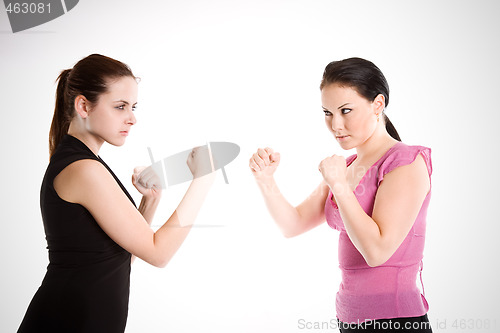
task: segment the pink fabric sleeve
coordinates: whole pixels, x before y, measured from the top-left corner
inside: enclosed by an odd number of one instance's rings
[[[410,164],[415,160],[419,153],[422,155],[427,166],[428,172],[430,177],[432,173],[431,150],[430,148],[422,146],[403,146],[402,148],[389,155],[387,159],[383,161],[379,168],[378,177],[378,186],[386,174],[398,167]]]
[[[349,156],[346,159],[346,164],[348,167],[357,156],[356,154],[353,154]]]

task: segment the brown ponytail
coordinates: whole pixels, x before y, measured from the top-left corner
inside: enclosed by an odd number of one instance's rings
[[[68,114],[68,109],[65,104],[66,96],[66,88],[68,77],[71,71],[70,69],[66,69],[61,72],[57,80],[59,81],[57,86],[55,108],[51,126],[49,134],[49,153],[51,157],[65,134],[67,133],[72,116],[72,114]]]
[[[77,96],[82,95],[86,98],[90,105],[96,104],[100,95],[107,92],[109,81],[115,79],[122,77],[129,76],[136,79],[129,67],[125,64],[117,60],[98,54],[92,54],[82,59],[71,69],[63,70],[56,81],[59,81],[57,86],[55,108],[52,122],[49,134],[49,153],[51,158],[64,135],[68,132],[69,126],[74,115],[74,101]]]
[[[400,137],[397,131],[394,126],[385,113],[384,114],[383,112],[386,129],[389,135],[393,138],[399,141],[401,141]]]

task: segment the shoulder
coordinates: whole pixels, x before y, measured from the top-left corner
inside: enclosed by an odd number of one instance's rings
[[[378,172],[379,176],[378,182],[380,183],[386,175],[394,171],[398,170],[397,174],[406,174],[403,176],[408,176],[414,174],[419,174],[423,177],[425,176],[428,178],[432,173],[431,148],[419,145],[408,145],[402,142],[399,142],[390,149],[391,150],[380,163]]]
[[[102,163],[97,160],[88,158],[89,159],[80,159],[68,165],[55,177],[53,182],[54,188],[60,197],[67,201],[77,203],[83,198],[99,192],[102,188],[113,184],[114,180]]]
[[[385,156],[384,163],[389,163],[396,160],[401,160],[404,162],[413,162],[417,156],[417,155],[421,154],[425,157],[430,158],[431,148],[425,146],[419,145],[409,145],[403,142],[398,142],[389,149],[389,153]]]
[[[92,159],[98,162],[98,158],[94,154],[85,144],[76,138],[70,135],[66,134],[61,141],[54,152],[50,159],[49,168],[57,175],[58,173],[69,165],[79,160],[88,159]]]
[[[88,180],[104,174],[109,174],[103,164],[97,160],[89,158],[83,158],[85,159],[80,159],[73,162],[66,167],[63,171],[71,177],[81,179]]]

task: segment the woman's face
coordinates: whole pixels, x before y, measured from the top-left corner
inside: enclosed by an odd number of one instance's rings
[[[321,92],[322,105],[325,113],[325,122],[328,128],[336,138],[342,148],[346,150],[354,148],[362,144],[372,136],[377,126],[377,113],[382,113],[384,100],[383,95],[378,95],[372,103],[362,96],[358,94],[356,90],[350,87],[345,87],[335,83],[324,87]]]
[[[123,145],[130,130],[132,125],[136,123],[134,112],[137,102],[138,86],[134,78],[126,76],[109,82],[107,92],[100,95],[97,103],[90,108],[85,124],[87,131],[98,138],[111,144],[117,146]]]

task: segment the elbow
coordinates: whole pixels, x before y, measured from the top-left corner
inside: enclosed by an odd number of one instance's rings
[[[170,260],[171,259],[166,256],[163,256],[157,255],[149,258],[147,258],[149,259],[144,261],[148,262],[151,265],[158,268],[162,268],[166,267],[166,266]]]
[[[150,264],[158,268],[164,268],[168,264],[169,260],[160,258],[150,262]]]
[[[292,238],[305,233],[306,232],[312,228],[305,223],[296,223],[293,227],[283,228],[281,228],[281,231],[284,237],[288,239]]]
[[[292,238],[304,233],[307,229],[303,227],[304,223],[300,221],[296,221],[295,223],[288,224],[284,226],[282,224],[281,227],[281,231],[284,237],[288,239]]]
[[[377,267],[382,265],[386,263],[393,255],[397,249],[393,241],[381,238],[369,244],[364,244],[364,246],[357,248],[364,258],[368,266],[372,267]]]
[[[290,229],[281,229],[281,231],[283,235],[286,239],[289,239],[299,235],[304,232],[301,231],[296,229],[288,228]]]
[[[380,266],[387,262],[389,260],[390,256],[387,255],[378,251],[373,251],[370,253],[368,253],[364,255],[365,260],[368,266],[372,267],[372,268]]]
[[[384,262],[379,261],[375,260],[371,259],[373,260],[366,260],[367,265],[372,268],[378,267],[379,266],[383,264]]]
[[[149,257],[147,261],[150,264],[155,267],[160,268],[165,268],[168,263],[173,255],[168,251],[163,251],[157,246],[156,245],[156,233],[154,233],[153,236],[153,246],[150,250],[149,253]]]
[[[151,258],[143,257],[139,259],[141,259],[147,263],[155,267],[162,268],[163,268],[168,264],[168,260],[160,258]],[[134,262],[134,257],[132,257],[131,264]],[[136,257],[138,257],[137,255]]]
[[[156,263],[155,267],[160,268],[162,268],[166,267],[167,263],[169,262],[165,260],[161,261],[158,261],[160,262]]]

